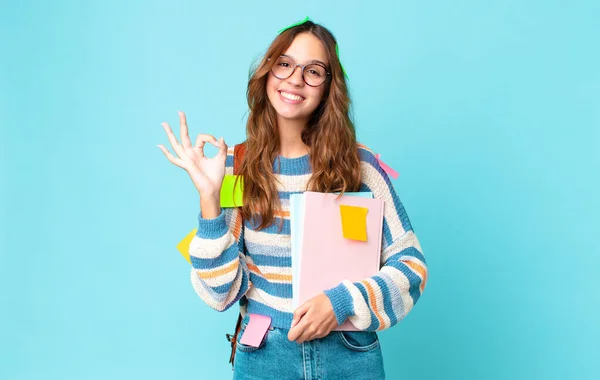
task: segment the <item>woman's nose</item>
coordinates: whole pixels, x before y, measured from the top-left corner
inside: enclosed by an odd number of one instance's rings
[[[300,85],[304,82],[303,75],[303,68],[299,65],[298,65],[294,68],[294,70],[288,79],[289,82],[296,85]]]

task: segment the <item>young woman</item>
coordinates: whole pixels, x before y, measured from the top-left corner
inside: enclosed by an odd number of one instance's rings
[[[158,145],[170,162],[186,170],[200,195],[200,209],[197,233],[189,246],[192,263],[191,280],[197,295],[215,310],[223,311],[239,302],[243,321],[240,336],[244,333],[251,312],[271,317],[271,326],[259,347],[249,347],[238,342],[235,349],[234,379],[384,379],[382,355],[376,331],[391,327],[407,315],[422,294],[427,278],[426,262],[405,210],[388,177],[373,152],[356,141],[355,129],[349,115],[350,101],[342,67],[338,58],[334,36],[324,27],[308,21],[282,31],[275,39],[249,79],[247,95],[250,110],[243,158],[237,170],[244,178],[243,208],[221,208],[219,194],[224,175],[233,173],[235,147],[228,147],[223,139],[200,133],[193,146],[189,136],[185,115],[180,111],[181,145],[167,123],[162,124],[177,156],[172,155],[164,146]],[[375,198],[385,199],[381,267],[377,275],[354,283],[346,281],[320,294],[293,310],[289,212],[289,195],[307,190],[325,192],[371,191]],[[361,331],[355,332],[331,331],[348,319]],[[220,148],[215,158],[204,157],[203,148],[206,142]]]

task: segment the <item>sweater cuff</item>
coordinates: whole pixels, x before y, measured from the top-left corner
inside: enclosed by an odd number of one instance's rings
[[[354,315],[354,309],[353,304],[352,297],[349,291],[346,286],[342,282],[338,286],[328,290],[325,290],[324,292],[330,300],[333,306],[334,312],[339,326],[340,325],[345,322],[347,318]]]
[[[196,235],[200,238],[207,239],[215,239],[220,237],[224,235],[228,232],[228,227],[225,219],[225,215],[223,209],[221,209],[220,214],[215,218],[210,219],[206,219],[202,218],[200,211],[198,218],[198,227]]]

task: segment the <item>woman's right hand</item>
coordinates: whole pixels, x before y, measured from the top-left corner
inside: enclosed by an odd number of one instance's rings
[[[180,145],[167,122],[162,123],[170,143],[177,156],[172,155],[163,145],[157,145],[163,152],[169,161],[173,164],[187,171],[201,197],[218,197],[225,173],[225,162],[228,148],[222,137],[218,140],[213,136],[206,134],[199,134],[193,147],[188,132],[188,128],[185,114],[178,110],[180,118],[180,134],[182,142]],[[206,142],[208,142],[220,149],[214,158],[207,158],[204,154],[203,149]]]

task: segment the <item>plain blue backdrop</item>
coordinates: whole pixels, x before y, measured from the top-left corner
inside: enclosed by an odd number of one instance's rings
[[[177,109],[187,112],[191,134],[210,133],[232,144],[244,140],[247,111],[245,96],[249,67],[265,50],[280,29],[307,16],[331,29],[339,41],[341,59],[348,74],[358,137],[401,174],[394,183],[418,235],[429,265],[430,278],[422,298],[403,321],[380,334],[389,379],[599,379],[600,331],[598,315],[600,126],[600,4],[596,1],[436,1],[302,2],[106,1],[4,1],[0,7],[1,52],[0,89],[2,212],[0,378],[9,380],[50,379],[230,379],[229,346],[224,335],[234,328],[237,309],[217,314],[196,296],[189,281],[189,265],[174,247],[196,224],[199,197],[185,172],[169,163],[155,144],[169,144],[160,123],[167,120],[178,132]]]

